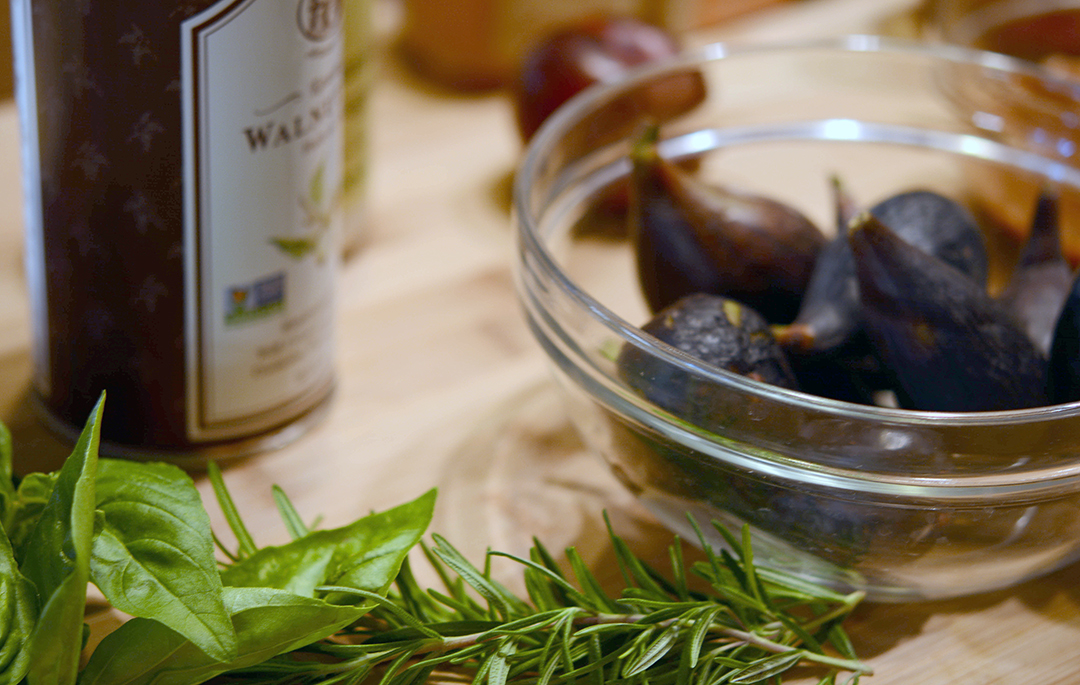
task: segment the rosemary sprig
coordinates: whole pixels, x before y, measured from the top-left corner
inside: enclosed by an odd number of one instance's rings
[[[799,674],[817,673],[819,685],[855,684],[872,670],[857,659],[841,623],[862,598],[862,593],[840,594],[778,571],[755,567],[748,531],[739,540],[717,524],[730,549],[713,550],[700,529],[695,529],[706,558],[687,567],[677,538],[670,549],[671,573],[665,576],[634,555],[608,525],[609,535],[626,586],[618,597],[609,596],[573,549],[567,550],[568,574],[537,539],[527,559],[490,551],[479,570],[442,537],[433,535],[433,546],[421,545],[444,588],[423,590],[406,563],[387,597],[343,587],[327,587],[322,590],[351,594],[376,606],[365,618],[339,635],[230,675],[238,679],[294,685],[310,683],[357,684],[368,679],[381,685],[415,685],[432,679],[505,685],[613,684],[692,685],[778,683],[798,665],[811,667]],[[506,557],[521,565],[527,598],[520,598],[492,578],[490,566],[493,557]],[[706,581],[707,591],[691,590],[690,575]]]

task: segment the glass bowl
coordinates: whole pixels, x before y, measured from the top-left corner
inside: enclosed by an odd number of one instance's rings
[[[1080,57],[1080,3],[1075,0],[925,0],[919,10],[920,19],[930,38],[1005,54],[1035,62],[1049,62],[1048,66],[1070,70],[1067,58]]]
[[[1080,148],[1080,110],[1076,106],[1080,91],[1080,0],[925,0],[919,11],[922,36],[925,40],[996,52],[1029,61],[1050,75],[1050,80],[1063,79],[1072,82],[1071,88],[1063,91],[1061,80],[1052,89],[1045,88],[1045,80],[1014,80],[1006,93],[995,92],[991,101],[983,100],[978,106],[984,113],[996,116],[1004,123],[1020,122],[1021,126],[1013,127],[1012,134],[1029,136],[1021,145],[1029,149],[1045,149],[1051,154],[1075,158]],[[984,173],[978,190],[988,214],[1004,218],[998,228],[1009,229],[1017,224],[1018,196],[1031,191],[1018,183],[1003,183],[1003,179],[992,173]],[[1080,194],[1066,193],[1060,200],[1068,208],[1062,228],[1063,247],[1071,259],[1080,261]]]
[[[1059,86],[1017,59],[950,46],[931,46],[865,36],[797,44],[745,46],[710,45],[660,66],[641,69],[622,82],[588,89],[559,110],[533,138],[515,179],[514,210],[518,239],[515,282],[530,328],[549,358],[569,415],[585,442],[667,527],[692,540],[691,516],[709,534],[711,521],[752,531],[757,561],[836,588],[864,590],[871,600],[898,601],[959,596],[1002,588],[1051,571],[1080,557],[1080,403],[1011,411],[964,413],[930,412],[860,405],[784,389],[702,364],[639,329],[649,317],[621,214],[635,121],[650,108],[642,94],[671,75],[701,72],[706,97],[680,114],[666,112],[660,152],[668,158],[690,160],[700,178],[775,197],[800,209],[826,233],[834,223],[829,179],[837,174],[865,206],[900,191],[922,187],[977,205],[969,181],[984,172],[1022,181],[1032,192],[1048,180],[1066,189],[1080,189],[1080,173],[1069,164],[1070,156],[1034,147],[978,104],[1022,81],[1037,79],[1051,90]],[[677,415],[649,401],[621,379],[615,359],[627,347],[707,393],[714,407],[706,418],[693,411]]]

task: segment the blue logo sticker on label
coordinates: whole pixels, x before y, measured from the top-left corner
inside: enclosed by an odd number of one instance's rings
[[[235,285],[228,288],[226,294],[226,309],[225,322],[230,325],[263,318],[284,309],[285,299],[285,272],[279,272],[248,284]]]

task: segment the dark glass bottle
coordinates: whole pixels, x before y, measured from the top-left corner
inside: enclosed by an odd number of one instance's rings
[[[325,200],[340,177],[340,2],[277,0],[94,3],[90,1],[18,0],[12,5],[18,98],[22,122],[27,213],[27,265],[34,324],[35,390],[51,422],[64,429],[79,429],[103,391],[106,395],[102,440],[120,452],[189,453],[223,445],[221,453],[249,451],[263,437],[275,435],[326,401],[333,383],[327,361],[298,379],[281,370],[297,357],[325,356],[325,350],[303,350],[304,344],[323,346],[329,338],[328,266],[301,249],[311,230],[296,208],[266,238],[249,209],[270,198],[311,186],[315,174],[325,186],[303,211],[323,214],[323,233],[334,227],[336,207]],[[269,60],[254,43],[247,58],[284,74],[269,84],[255,85],[261,77],[237,78],[224,89],[216,74],[245,73],[229,45],[264,28],[295,33],[298,47]],[[264,401],[206,399],[215,389],[249,383],[255,396],[267,373],[279,373],[284,389]],[[248,263],[210,266],[213,255],[256,242]],[[315,171],[302,161],[301,142],[319,153],[322,165]],[[245,185],[247,156],[269,171]],[[223,132],[235,128],[234,150],[219,153]],[[286,340],[299,320],[307,338]],[[225,320],[242,305],[247,316]],[[253,348],[222,357],[219,350]],[[303,309],[290,308],[296,299],[308,303]],[[252,332],[262,325],[270,337]]]

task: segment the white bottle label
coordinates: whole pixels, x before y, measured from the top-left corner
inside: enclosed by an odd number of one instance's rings
[[[30,0],[11,2],[11,37],[13,48],[16,96],[20,128],[20,159],[22,171],[25,228],[24,233],[24,259],[30,304],[31,352],[33,363],[33,384],[39,393],[47,397],[51,387],[51,372],[48,348],[48,303],[46,284],[45,248],[43,243],[44,223],[42,211],[40,138],[37,119],[37,87],[33,32],[33,12]]]
[[[228,439],[285,422],[324,399],[333,380],[332,320],[342,177],[342,130],[343,110],[341,0],[226,0],[184,21],[181,28],[184,141],[186,309],[189,437],[194,440]]]

